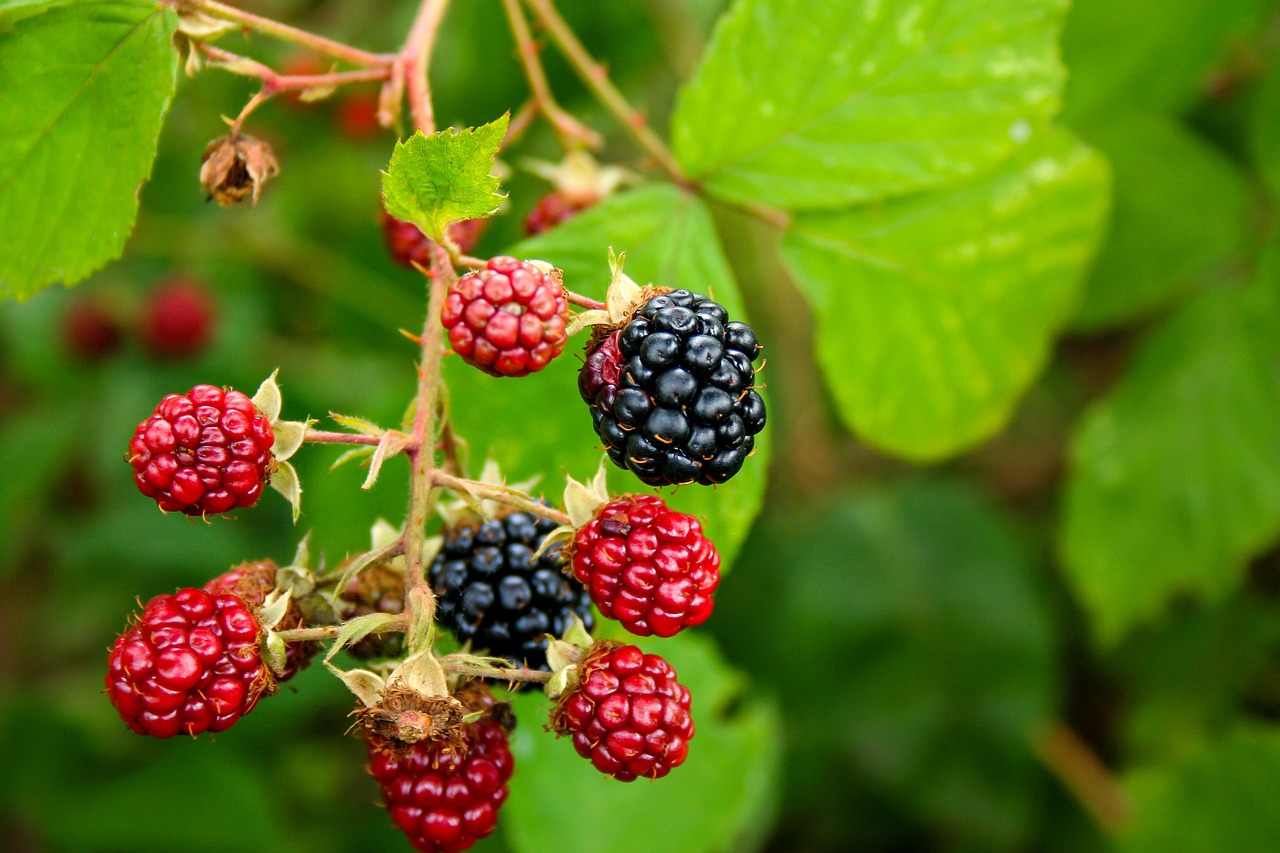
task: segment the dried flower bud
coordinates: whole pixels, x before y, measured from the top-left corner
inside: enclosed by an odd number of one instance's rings
[[[248,135],[232,133],[212,141],[203,153],[200,177],[202,188],[223,207],[241,201],[252,193],[252,203],[256,205],[263,184],[278,173],[279,165],[267,143]]]

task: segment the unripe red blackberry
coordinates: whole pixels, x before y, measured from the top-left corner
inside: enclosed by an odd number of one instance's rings
[[[630,470],[649,486],[724,483],[741,469],[767,419],[763,399],[755,389],[754,361],[761,351],[754,332],[745,323],[729,321],[726,310],[719,304],[687,290],[674,290],[650,297],[621,328],[599,332],[579,374],[579,392],[592,409],[594,427],[614,464]]]
[[[340,592],[339,599],[342,619],[346,621],[376,612],[398,614],[402,612],[404,600],[404,575],[401,571],[386,563],[373,566],[361,572]],[[356,643],[347,646],[346,651],[354,657],[363,660],[375,658],[398,658],[404,651],[404,634],[400,632],[372,633]]]
[[[577,530],[572,547],[571,565],[576,578],[586,585],[592,601],[605,617],[619,620],[627,630],[636,635],[670,637],[684,628],[704,623],[715,605],[711,596],[719,583],[720,554],[705,536],[695,517],[669,509],[661,498],[651,495],[629,495],[618,497],[601,506],[593,518]]]
[[[553,190],[542,197],[528,214],[524,223],[524,231],[527,236],[533,236],[555,227],[579,213],[597,204],[600,199],[596,194],[571,194],[557,190]]]
[[[431,251],[434,244],[416,225],[398,219],[384,211],[382,215],[383,234],[389,252],[395,263],[412,268],[415,263],[427,269],[431,264]],[[476,218],[459,221],[449,226],[446,232],[463,254],[471,254],[488,224],[488,218]]]
[[[154,499],[163,511],[178,511],[190,515],[212,515],[257,503],[274,467],[270,451],[275,439],[270,424],[243,392],[199,384],[185,394],[167,394],[148,419],[139,424],[130,443],[127,460],[135,470],[135,482],[142,493]]]
[[[192,735],[226,730],[254,708],[261,697],[275,692],[276,680],[260,655],[259,642],[263,632],[249,604],[231,592],[211,593],[201,589],[187,588],[151,599],[129,629],[118,637],[109,655],[106,682],[108,697],[123,719],[135,732],[165,739],[181,733]]]
[[[691,700],[689,690],[677,681],[674,669],[660,656],[644,653],[637,647],[602,641],[593,646],[580,666],[578,684],[561,697],[551,716],[551,726],[557,734],[571,735],[575,750],[603,773],[621,781],[632,781],[639,777],[660,778],[685,761],[695,729],[690,710]]]
[[[577,615],[589,628],[594,624],[587,593],[577,581],[564,575],[566,559],[563,543],[554,545],[535,561],[534,554],[548,534],[557,528],[554,522],[523,512],[511,512],[492,521],[462,523],[446,530],[442,549],[429,568],[429,581],[437,597],[437,619],[462,642],[470,641],[475,651],[488,653],[534,669],[546,670],[547,634],[563,637]]]
[[[391,820],[405,833],[414,849],[426,853],[449,853],[466,850],[495,829],[499,809],[506,800],[514,763],[508,744],[508,731],[490,714],[475,722],[463,724],[451,738],[420,741],[411,745],[395,742],[366,731],[370,773],[378,783]]]
[[[201,351],[208,343],[212,335],[215,307],[206,289],[196,279],[176,278],[160,286],[149,297],[142,320],[141,335],[144,343],[153,354],[163,357],[177,358],[191,356]]]
[[[203,590],[211,594],[230,592],[240,596],[256,613],[275,587],[278,567],[275,562],[269,560],[247,561],[210,580],[203,586]],[[287,681],[307,666],[320,648],[319,642],[289,643],[286,647],[284,670],[277,676],[279,682]],[[282,631],[307,627],[306,621],[296,601],[291,599],[287,611],[275,628]]]
[[[123,337],[121,325],[117,317],[105,303],[95,298],[76,299],[67,309],[62,320],[62,339],[67,350],[79,360],[87,362],[99,361],[119,348]]]
[[[336,123],[341,134],[352,141],[365,142],[377,137],[383,130],[378,114],[379,100],[377,94],[366,91],[348,93],[339,100],[336,110]]]
[[[449,289],[442,312],[442,319],[452,347],[465,361],[491,375],[517,377],[539,371],[563,351],[567,335],[568,303],[559,279],[536,265],[506,256],[490,258],[485,269],[469,273],[459,278]]]

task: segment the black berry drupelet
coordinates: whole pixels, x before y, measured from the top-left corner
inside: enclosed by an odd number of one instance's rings
[[[590,351],[579,376],[579,392],[592,409],[594,426],[614,464],[631,470],[647,485],[716,484],[725,482],[739,471],[766,422],[765,401],[754,388],[755,366],[760,349],[754,332],[745,323],[729,321],[724,306],[682,288],[649,298],[623,327],[605,334]]]
[[[437,618],[462,642],[470,641],[474,650],[491,654],[534,669],[546,670],[547,635],[563,636],[577,614],[590,630],[593,624],[588,593],[578,581],[565,575],[567,562],[563,544],[556,544],[535,560],[534,555],[545,537],[556,528],[556,523],[525,512],[513,512],[493,520],[461,524],[446,531],[443,547],[429,568],[429,580],[438,600]]]

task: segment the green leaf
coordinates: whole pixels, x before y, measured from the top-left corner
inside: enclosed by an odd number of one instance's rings
[[[1280,63],[1273,62],[1263,81],[1258,94],[1249,134],[1252,157],[1259,168],[1266,184],[1273,196],[1280,197]]]
[[[1144,767],[1128,774],[1124,783],[1134,802],[1134,825],[1121,835],[1115,848],[1122,853],[1201,853],[1213,850],[1259,851],[1274,850],[1280,831],[1280,810],[1275,809],[1274,792],[1280,784],[1280,731],[1273,729],[1241,729],[1217,744],[1208,744],[1194,755],[1170,764]]]
[[[1273,257],[1258,281],[1248,287],[1209,290],[1179,310],[1142,345],[1128,374],[1114,392],[1085,415],[1073,438],[1060,545],[1067,574],[1092,617],[1097,635],[1105,642],[1115,641],[1131,625],[1154,618],[1174,596],[1188,593],[1215,601],[1240,585],[1249,559],[1274,541],[1280,529],[1280,389],[1276,368],[1280,353],[1280,280]]]
[[[700,201],[667,185],[655,185],[616,195],[540,236],[504,250],[519,257],[544,259],[563,270],[566,288],[601,300],[610,279],[607,248],[627,253],[625,270],[636,282],[690,288],[714,296],[736,319],[746,316],[736,284],[718,244],[711,219]],[[551,501],[559,501],[563,489],[562,470],[581,480],[594,474],[599,464],[601,442],[592,429],[589,411],[577,392],[576,375],[586,334],[570,340],[565,353],[540,372],[516,381],[490,377],[454,358],[445,361],[454,426],[469,442],[472,473],[477,473],[486,456],[501,460],[504,473],[514,481],[541,474],[540,488]],[[671,506],[704,519],[709,536],[716,542],[726,567],[730,564],[762,502],[769,457],[769,428],[765,428],[754,454],[732,480],[713,489],[700,486],[681,487],[666,497]],[[633,474],[611,467],[610,481],[613,493],[645,491]]]
[[[1098,257],[1075,318],[1077,327],[1095,329],[1121,324],[1156,309],[1186,290],[1195,280],[1239,250],[1251,205],[1250,188],[1241,170],[1222,153],[1173,119],[1154,115],[1134,114],[1111,118],[1086,136],[1110,159],[1115,184],[1112,226]]]
[[[2,35],[18,21],[44,12],[51,8],[69,3],[72,0],[0,0],[0,35]]]
[[[851,811],[870,797],[878,812],[891,804],[943,836],[970,839],[948,850],[1020,850],[1036,819],[1038,769],[1030,747],[1033,738],[1053,716],[1058,676],[1052,619],[1036,564],[1012,523],[984,500],[962,487],[927,483],[829,499],[800,513],[767,515],[755,529],[735,575],[717,594],[716,630],[738,660],[750,661],[753,675],[782,698],[789,741],[787,790],[793,809],[806,814]],[[883,849],[866,843],[850,849]]]
[[[456,131],[449,129],[429,135],[418,132],[409,139],[396,144],[388,169],[382,176],[383,200],[387,211],[397,218],[416,224],[426,235],[441,241],[449,224],[466,219],[491,216],[505,197],[501,192],[498,178],[492,174],[494,161],[507,130],[509,115],[505,114],[498,119],[479,127]]]
[[[1071,313],[1078,285],[1097,241],[1107,201],[1107,173],[1104,161],[1063,131],[1049,129],[996,171],[960,188],[904,199],[879,208],[797,216],[783,246],[788,265],[815,310],[817,357],[846,422],[866,440],[893,453],[919,460],[942,458],[986,438],[1002,426],[1019,397],[1045,364],[1053,336]]]
[[[1246,38],[1275,4],[1270,0],[1074,0],[1063,31],[1062,46],[1064,61],[1071,71],[1064,98],[1066,119],[1073,124],[1108,119],[1121,104],[1125,110],[1173,113],[1187,109],[1202,95],[1214,64],[1224,59],[1230,50]]]
[[[718,26],[701,67],[681,93],[672,125],[674,152],[689,174],[726,199],[757,201],[793,209],[829,208],[899,195],[969,177],[1012,152],[1031,135],[1032,129],[1056,113],[1063,74],[1055,43],[1066,0],[823,0],[739,0]]]
[[[169,41],[177,20],[172,10],[145,0],[85,0],[24,18],[0,34],[0,115],[6,116],[6,131],[0,134],[0,297],[25,298],[54,282],[74,283],[121,254],[136,215],[138,189],[150,172],[161,125],[176,83],[177,57]]]
[[[605,777],[575,751],[570,740],[541,730],[549,709],[545,697],[532,691],[518,696],[514,705],[520,722],[511,745],[519,771],[512,779],[502,821],[507,842],[519,853],[599,853],[606,837],[609,853],[700,853],[704,851],[752,849],[768,823],[776,795],[774,780],[780,759],[775,706],[724,663],[708,638],[687,633],[666,640],[637,642],[647,651],[662,655],[676,669],[679,681],[691,690],[696,729],[686,762],[656,783],[621,783]]]

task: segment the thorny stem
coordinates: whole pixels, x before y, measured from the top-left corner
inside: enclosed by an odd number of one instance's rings
[[[282,75],[262,63],[199,41],[196,45],[200,52],[211,60],[211,66],[244,76],[252,77],[263,80],[263,93],[270,96],[281,92],[365,82],[375,82],[388,79],[391,72],[388,66],[312,75]]]
[[[285,643],[295,643],[324,640],[335,637],[343,630],[344,625],[339,624],[318,627],[293,629],[275,632]],[[405,631],[408,623],[400,620],[393,620],[371,633],[391,633]]]
[[[308,429],[304,436],[304,442],[320,444],[344,444],[377,446],[382,439],[378,436],[324,431]]]
[[[441,666],[447,672],[500,680],[531,682],[546,682],[550,680],[553,674],[548,672],[523,668],[516,668],[486,667],[473,664],[455,661],[446,656],[440,659]]]
[[[632,105],[610,80],[604,68],[592,58],[569,26],[556,10],[552,0],[524,0],[563,55],[584,83],[643,149],[650,154],[671,180],[683,187],[689,188],[693,185],[685,175],[669,149],[649,126],[643,114]]]
[[[459,494],[468,494],[482,500],[490,500],[517,508],[549,519],[565,526],[571,523],[569,516],[562,512],[502,485],[488,484],[459,478],[437,469],[430,474],[433,484]]]
[[[432,49],[449,0],[422,0],[408,36],[399,55],[406,83],[411,111],[416,127],[425,133],[432,133],[435,128],[434,116],[428,74]]]
[[[184,7],[200,10],[218,18],[236,23],[279,40],[289,42],[337,58],[358,66],[375,67],[390,65],[395,57],[372,53],[263,17],[242,10],[213,0],[180,0],[174,4],[180,9]]]
[[[539,45],[534,41],[518,0],[502,0],[517,49],[517,53],[529,84],[534,106],[548,121],[560,142],[561,147],[567,151],[583,146],[597,150],[603,143],[600,135],[576,119],[559,106],[552,93],[539,57]]]
[[[589,309],[604,310],[608,307],[606,303],[591,298],[565,289],[564,293],[567,301],[572,304]]]
[[[1107,767],[1081,738],[1063,722],[1057,721],[1045,728],[1033,742],[1033,748],[1039,757],[1102,829],[1112,834],[1118,833],[1130,822],[1132,815],[1132,804]]]

